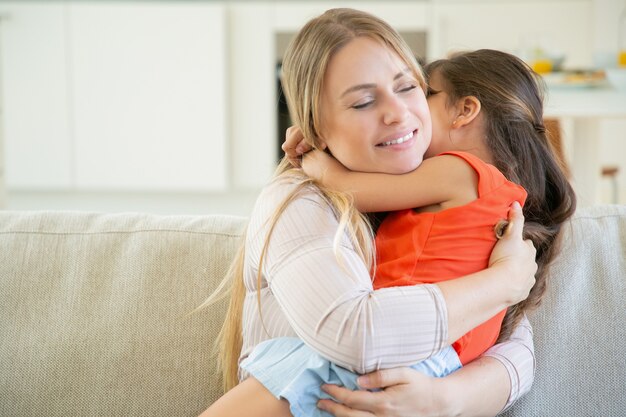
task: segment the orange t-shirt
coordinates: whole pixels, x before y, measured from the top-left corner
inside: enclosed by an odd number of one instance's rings
[[[485,269],[496,241],[494,227],[499,220],[507,219],[510,206],[515,200],[524,205],[527,193],[522,187],[507,180],[495,167],[484,162],[474,155],[462,152],[446,152],[442,154],[454,155],[466,161],[478,174],[478,198],[468,204],[437,212],[418,213],[411,209],[397,211],[390,214],[382,221],[376,236],[377,266],[373,287],[378,288],[440,282],[460,277]],[[458,354],[462,364],[469,363],[493,345],[497,339],[506,309],[467,333],[452,345]]]

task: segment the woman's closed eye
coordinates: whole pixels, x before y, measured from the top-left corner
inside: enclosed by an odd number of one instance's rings
[[[370,106],[376,101],[372,98],[368,98],[359,101],[352,105],[351,108],[358,110],[366,108]]]
[[[366,97],[364,97],[356,102],[350,106],[353,109],[358,110],[365,109],[373,105],[376,101],[374,96],[369,95]],[[410,93],[419,87],[417,83],[409,82],[405,82],[394,88],[395,94],[403,94]]]
[[[413,90],[418,87],[417,86],[417,85],[410,83],[412,84],[407,84],[400,86],[397,91],[401,93],[408,92]]]
[[[351,108],[358,110],[363,109],[369,107],[375,103],[375,98],[369,97],[361,100],[352,105]],[[418,87],[416,84],[411,83],[409,84],[404,84],[396,89],[396,93],[408,93],[414,90]]]

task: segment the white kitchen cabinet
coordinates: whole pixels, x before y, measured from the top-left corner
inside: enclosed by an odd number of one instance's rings
[[[76,187],[82,189],[161,190],[224,190],[227,186],[227,98],[225,10],[223,5],[197,2],[92,2],[69,3],[68,21],[71,80],[70,99],[72,104]]]
[[[4,3],[0,4],[1,54],[3,146],[7,188],[12,189],[71,190],[177,190],[222,191],[228,186],[227,133],[227,97],[225,12],[223,4],[139,2],[20,2]]]
[[[253,189],[261,187],[269,181],[278,161],[277,140],[277,87],[275,51],[275,34],[271,20],[271,4],[264,2],[238,2],[228,4],[229,64],[229,93],[230,125],[232,177],[232,186],[242,189]]]
[[[5,183],[8,188],[33,189],[69,188],[72,182],[73,157],[68,95],[68,75],[65,20],[66,7],[60,3],[1,2],[0,7],[0,80],[1,84],[0,97],[3,148]]]
[[[592,45],[594,34],[593,19],[593,0],[544,0],[508,1],[479,0],[475,1],[459,0],[433,0],[433,10],[434,16],[430,58],[441,58],[453,51],[483,48],[499,49],[515,53],[526,47],[533,48],[537,42],[561,51],[567,56],[564,65],[571,68],[584,68],[592,65]]]

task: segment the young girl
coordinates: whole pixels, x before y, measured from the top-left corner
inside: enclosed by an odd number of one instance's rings
[[[493,251],[488,269],[447,282],[372,290],[370,280],[366,278],[369,235],[346,195],[309,179],[296,170],[287,170],[283,163],[276,181],[261,194],[247,230],[245,251],[235,264],[233,294],[228,316],[235,317],[241,306],[237,287],[245,280],[247,293],[243,307],[244,322],[242,355],[250,365],[261,364],[253,374],[277,395],[287,397],[294,414],[313,415],[317,393],[300,396],[300,388],[289,381],[319,390],[320,382],[309,384],[306,376],[319,377],[310,363],[299,362],[299,358],[311,358],[337,376],[347,375],[354,387],[354,376],[309,350],[310,346],[334,362],[359,372],[409,364],[437,354],[433,363],[444,366],[433,374],[444,374],[459,366],[455,351],[443,348],[483,321],[527,296],[528,271],[533,276],[534,270],[517,252],[528,252],[529,247],[519,246],[502,256],[502,251]],[[284,61],[286,92],[295,123],[303,128],[303,136],[319,147],[327,147],[342,164],[354,170],[399,174],[415,170],[430,142],[431,126],[419,68],[396,32],[375,17],[355,11],[333,9],[303,28]],[[206,415],[276,415],[289,412],[285,401],[277,401],[253,378],[249,378],[208,408]],[[241,320],[226,320],[222,348],[227,364],[241,345],[240,333],[230,328]],[[476,393],[475,386],[484,386],[482,379],[468,383],[466,391]],[[521,369],[514,356],[505,356],[517,373]],[[314,398],[312,403],[300,405],[299,398]],[[496,370],[488,363],[482,376]],[[488,387],[502,394],[500,383]],[[298,335],[306,344],[295,338],[275,338]],[[518,231],[523,220],[516,216]],[[474,413],[480,407],[467,408]],[[492,406],[489,412],[499,411]]]
[[[545,289],[546,268],[559,248],[554,243],[561,225],[575,211],[575,195],[549,145],[542,122],[542,98],[541,79],[519,58],[501,51],[483,49],[465,53],[431,63],[424,68],[429,78],[428,102],[433,122],[432,141],[419,168],[404,175],[350,171],[327,153],[315,150],[304,158],[303,168],[307,174],[329,187],[351,193],[359,210],[365,212],[395,212],[385,217],[376,234],[377,264],[373,286],[379,288],[452,279],[485,268],[495,241],[494,226],[500,227],[512,201],[525,202],[526,193],[519,183],[529,192],[525,213],[526,232],[538,249],[537,258],[539,266],[537,281],[528,299],[512,308],[500,332],[505,310],[467,333],[453,344],[463,364],[470,362],[501,338],[506,338],[528,309],[537,306]]]

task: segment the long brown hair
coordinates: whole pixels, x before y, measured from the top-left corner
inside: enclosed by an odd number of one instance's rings
[[[525,62],[510,54],[495,50],[483,49],[470,52],[459,53],[447,59],[435,61],[425,66],[426,74],[439,73],[451,104],[462,97],[475,96],[481,103],[481,111],[484,115],[486,144],[492,155],[494,165],[511,181],[523,186],[528,194],[523,210],[525,218],[525,237],[531,239],[537,250],[538,269],[535,283],[527,299],[509,308],[498,340],[506,340],[525,312],[538,306],[545,291],[548,267],[558,251],[559,243],[558,237],[562,224],[574,213],[576,205],[575,194],[550,145],[543,121],[543,102],[545,86],[542,79]]]
[[[282,83],[293,124],[300,128],[306,141],[314,148],[318,148],[321,118],[320,105],[324,77],[329,61],[338,50],[356,37],[366,37],[376,40],[400,56],[424,89],[425,83],[423,73],[410,49],[398,33],[384,21],[370,14],[356,10],[343,8],[329,10],[308,22],[293,39],[288,48],[282,64]],[[286,159],[282,159],[275,174],[275,181],[285,180],[297,185],[292,193],[280,204],[268,222],[270,231],[265,239],[260,261],[262,263],[274,225],[288,204],[304,191],[312,189],[323,197],[338,218],[339,225],[335,241],[345,233],[350,237],[356,249],[368,267],[374,262],[373,233],[367,218],[355,209],[351,195],[332,190],[312,181],[302,170],[293,168]],[[222,371],[223,387],[227,390],[238,384],[238,362],[242,346],[242,318],[243,302],[246,291],[243,280],[245,249],[243,242],[227,276],[219,287],[220,294],[214,293],[204,305],[208,304],[224,295],[226,291],[230,291],[230,302],[224,323],[217,341],[219,351],[218,364]],[[258,266],[257,281],[261,279],[262,266]]]

